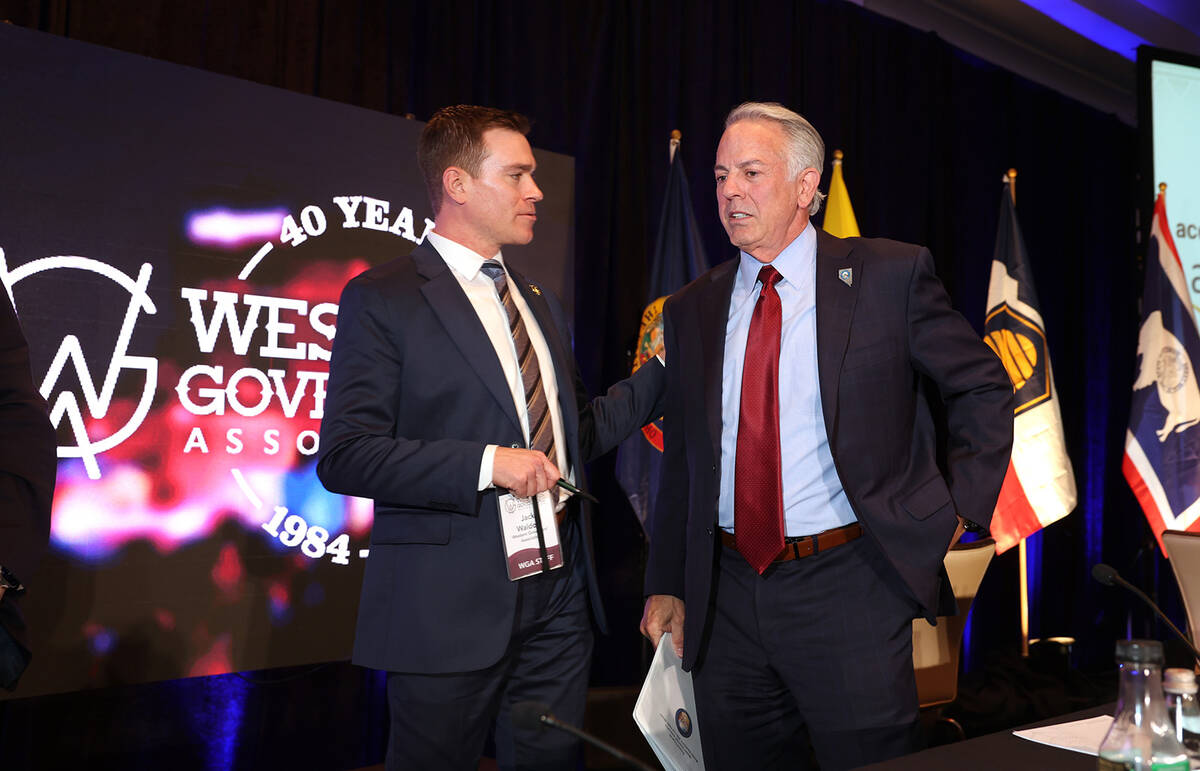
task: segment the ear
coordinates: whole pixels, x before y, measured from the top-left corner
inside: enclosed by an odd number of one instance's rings
[[[820,176],[820,172],[814,168],[810,167],[803,170],[798,177],[797,184],[798,206],[803,210],[807,211],[819,186]]]
[[[470,175],[460,167],[450,166],[443,171],[442,180],[445,197],[460,205],[465,203],[470,183]]]

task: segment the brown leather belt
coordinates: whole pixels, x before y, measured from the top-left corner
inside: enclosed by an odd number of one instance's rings
[[[783,562],[802,558],[843,545],[860,537],[863,533],[861,523],[855,522],[848,525],[812,535],[786,540],[784,547],[772,562]],[[722,544],[736,550],[736,540],[734,535],[723,530],[720,531]]]

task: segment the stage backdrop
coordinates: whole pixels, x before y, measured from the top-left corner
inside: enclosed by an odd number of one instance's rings
[[[49,558],[28,582],[27,611],[36,653],[19,695],[348,658],[372,515],[370,502],[327,494],[315,476],[315,458],[339,294],[346,281],[369,266],[409,252],[433,223],[414,155],[421,123],[0,24],[0,143],[4,157],[0,202],[0,282],[13,300],[31,347],[34,379],[52,409],[60,457]],[[538,150],[538,181],[545,192],[535,244],[505,255],[555,289],[570,308],[574,296],[571,254],[573,161],[568,157]]]

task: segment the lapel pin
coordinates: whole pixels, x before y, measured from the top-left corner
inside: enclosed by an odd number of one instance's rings
[[[528,285],[530,289],[535,295],[540,296],[541,292],[540,288],[536,285],[532,283]]]
[[[853,281],[852,268],[842,268],[838,270],[838,278],[849,287],[853,287]]]

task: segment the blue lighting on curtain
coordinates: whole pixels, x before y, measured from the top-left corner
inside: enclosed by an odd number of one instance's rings
[[[1039,530],[1025,539],[1026,549],[1029,622],[1029,636],[1039,638],[1043,636],[1039,621],[1040,617],[1040,596],[1042,580],[1043,531]],[[1051,630],[1050,634],[1057,633]]]
[[[1076,475],[1077,483],[1081,480],[1082,499],[1071,516],[1084,518],[1085,563],[1088,567],[1102,561],[1105,500],[1105,485],[1109,478],[1107,440],[1107,432],[1112,424],[1106,417],[1111,412],[1110,369],[1112,365],[1111,328],[1102,324],[1094,324],[1090,330],[1089,351],[1085,358],[1087,373],[1084,386],[1085,416],[1095,416],[1084,421],[1083,434],[1084,439],[1082,473]],[[1098,282],[1109,277],[1094,276],[1091,280]],[[1096,296],[1104,297],[1102,288]]]
[[[1148,44],[1145,40],[1106,18],[1071,0],[1021,0],[1026,4],[1064,26],[1102,46],[1130,60],[1136,60],[1136,50],[1139,45]]]
[[[968,612],[964,626],[962,640],[962,671],[969,672],[974,669],[974,663],[972,659],[972,641],[973,627],[974,605]]]
[[[245,703],[252,685],[235,674],[206,677],[206,686],[198,698],[203,700],[203,708],[197,711],[197,720],[204,722],[199,728],[207,734],[207,768],[217,771],[235,767],[239,732],[245,709]]]

